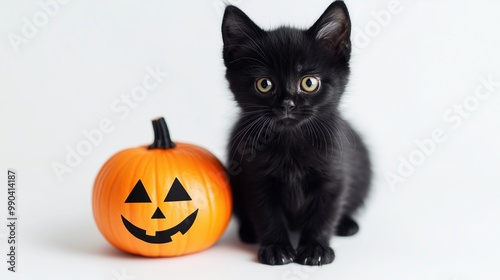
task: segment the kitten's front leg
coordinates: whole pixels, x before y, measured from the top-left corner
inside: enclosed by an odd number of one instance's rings
[[[281,217],[269,217],[271,218],[261,220],[261,223],[267,223],[267,225],[262,224],[260,227],[260,246],[258,254],[259,263],[272,265],[281,265],[290,263],[295,261],[296,257],[296,253],[289,239],[286,227]],[[277,214],[274,212],[273,216]]]
[[[338,201],[339,197],[338,195],[330,192],[324,192],[320,194],[316,194],[309,206],[309,216],[307,221],[304,225],[302,230],[298,248],[297,249],[297,258],[296,262],[305,265],[318,265],[327,264],[333,262],[335,255],[333,249],[328,245],[333,234],[333,230],[338,220],[340,206]]]
[[[280,204],[273,195],[265,194],[260,194],[258,206],[251,210],[252,220],[259,238],[260,244],[258,255],[259,262],[271,265],[281,265],[290,263],[295,261],[296,257],[295,249],[293,248],[289,238],[288,231],[285,222],[282,208]],[[264,186],[263,190],[269,190],[276,186],[270,185],[268,186]]]

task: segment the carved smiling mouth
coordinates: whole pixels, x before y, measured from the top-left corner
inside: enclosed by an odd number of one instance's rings
[[[146,230],[140,228],[134,225],[130,222],[122,215],[121,217],[124,225],[131,234],[135,237],[139,239],[148,243],[156,244],[160,244],[167,243],[172,241],[171,236],[179,232],[184,235],[190,228],[194,222],[197,216],[198,209],[195,211],[177,225],[171,228],[164,230],[160,231],[156,231],[155,235],[151,236],[146,234]]]

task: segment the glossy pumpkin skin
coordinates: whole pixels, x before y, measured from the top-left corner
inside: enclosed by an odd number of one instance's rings
[[[93,192],[93,212],[97,226],[106,239],[117,248],[130,253],[151,257],[177,256],[201,251],[213,245],[220,237],[226,228],[231,216],[232,206],[229,184],[224,168],[217,158],[203,148],[189,144],[177,143],[174,148],[162,149],[150,149],[146,146],[128,149],[117,153],[106,162],[100,171],[95,181]],[[155,231],[160,231],[174,227],[185,219],[198,209],[194,222],[184,235],[179,232],[171,236],[172,241],[160,244],[148,243],[133,236],[124,225],[122,216],[139,228],[144,229],[147,235],[155,235]],[[187,201],[164,201],[176,177],[193,200]],[[142,182],[151,201],[150,203],[124,203],[139,179]],[[156,219],[151,218],[158,206],[166,218]]]

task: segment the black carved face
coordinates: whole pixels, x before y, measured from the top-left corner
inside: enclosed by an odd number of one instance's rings
[[[159,244],[167,243],[172,241],[171,236],[180,231],[183,235],[190,229],[196,218],[199,209],[197,209],[177,225],[168,229],[157,231],[155,235],[147,235],[145,230],[136,226],[129,221],[122,215],[121,217],[124,225],[131,234],[137,238],[148,243]],[[167,203],[171,202],[188,201],[192,200],[188,193],[176,177],[163,202]],[[152,202],[141,180],[138,181],[125,201],[125,203],[152,203]],[[159,205],[152,214],[151,219],[164,219],[166,218]]]

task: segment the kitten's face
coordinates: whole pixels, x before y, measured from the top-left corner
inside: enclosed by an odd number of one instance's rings
[[[224,43],[224,61],[227,68],[226,75],[233,93],[238,104],[246,116],[253,117],[264,116],[276,125],[289,128],[297,127],[300,123],[314,118],[326,112],[334,112],[346,85],[349,71],[348,63],[350,52],[350,24],[347,10],[342,2],[334,2],[308,31],[282,27],[268,32],[259,28],[240,10],[231,6],[227,7],[222,28]]]

